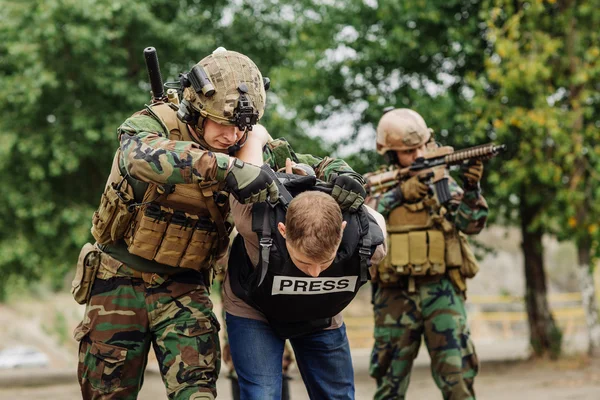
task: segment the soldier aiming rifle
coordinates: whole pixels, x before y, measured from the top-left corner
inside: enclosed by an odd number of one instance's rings
[[[432,132],[418,113],[408,109],[393,109],[382,116],[377,128],[377,151],[386,157],[390,165],[388,170],[375,172],[365,177],[370,194],[366,202],[386,218],[388,237],[388,255],[377,267],[373,281],[375,288],[373,298],[375,321],[375,343],[371,358],[370,373],[378,382],[374,400],[393,399],[404,399],[408,388],[413,360],[417,356],[423,336],[432,361],[432,375],[444,399],[475,400],[473,385],[478,371],[478,360],[470,336],[464,304],[466,291],[466,279],[474,276],[479,268],[465,236],[479,233],[485,225],[488,213],[487,203],[481,195],[479,183],[483,175],[483,160],[498,154],[505,147],[491,144],[455,151],[450,147],[438,147],[432,137]],[[450,166],[459,166],[459,176],[462,186],[449,175]]]

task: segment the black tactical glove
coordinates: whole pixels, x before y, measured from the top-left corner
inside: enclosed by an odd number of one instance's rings
[[[469,162],[461,164],[461,178],[463,182],[463,185],[466,190],[470,190],[477,189],[483,174],[483,162],[480,160],[476,160]]]
[[[354,172],[342,172],[341,174],[334,177],[331,181],[334,186],[331,195],[338,203],[342,211],[348,210],[352,212],[357,211],[359,207],[363,204],[366,196],[365,183],[364,178],[360,175]]]
[[[279,191],[273,179],[267,172],[256,166],[242,161],[236,158],[233,164],[225,179],[226,181],[226,188],[240,203],[247,204],[262,202],[268,200],[272,202],[278,201]]]
[[[407,202],[412,203],[417,202],[424,198],[428,194],[429,188],[427,184],[422,181],[425,177],[416,175],[400,183],[400,189],[403,199]]]

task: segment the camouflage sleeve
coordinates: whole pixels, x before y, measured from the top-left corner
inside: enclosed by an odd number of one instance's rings
[[[327,157],[323,158],[316,157],[308,154],[296,154],[287,141],[283,138],[279,138],[267,143],[263,150],[263,159],[276,171],[285,167],[285,160],[288,158],[297,163],[301,163],[309,165],[315,170],[317,178],[326,181],[328,181],[332,173],[347,172],[355,172],[344,160]]]
[[[403,202],[402,194],[397,186],[392,189],[385,192],[366,199],[365,202],[369,204],[387,220],[391,211],[395,208],[400,206]]]
[[[354,171],[344,160],[335,158],[326,157],[317,164],[312,166],[314,169],[318,178],[327,182],[329,182],[332,174],[335,173],[339,174],[341,172],[349,172],[353,173],[356,177],[360,177],[362,180],[362,175],[355,173]]]
[[[163,184],[186,184],[207,181],[223,180],[227,171],[229,159],[227,155],[208,151],[201,148],[197,143],[186,141],[174,141],[167,138],[164,130],[160,123],[148,115],[136,115],[126,120],[118,129],[123,162],[128,173],[134,178],[145,182]]]
[[[452,198],[449,209],[451,214],[451,218],[458,230],[466,234],[478,234],[485,226],[488,215],[488,206],[485,198],[481,195],[479,190],[463,191],[452,178],[449,183]]]

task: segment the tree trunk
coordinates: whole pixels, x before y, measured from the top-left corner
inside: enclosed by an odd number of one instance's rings
[[[578,242],[578,275],[580,284],[582,299],[582,304],[584,309],[588,331],[589,339],[588,353],[592,356],[600,356],[600,324],[598,308],[596,297],[595,285],[593,275],[593,271],[591,267],[591,244],[588,236]]]
[[[521,224],[521,229],[523,240],[522,244],[525,264],[525,279],[526,285],[525,298],[530,334],[530,342],[536,357],[541,357],[548,353],[553,360],[560,355],[562,340],[562,333],[555,323],[548,304],[546,280],[543,257],[543,247],[542,242],[543,230],[539,228],[530,230],[531,223],[535,217],[537,207],[521,204],[520,210]]]

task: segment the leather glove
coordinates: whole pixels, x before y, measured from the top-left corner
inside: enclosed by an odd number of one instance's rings
[[[348,210],[354,213],[363,204],[366,196],[365,183],[364,178],[360,175],[354,172],[342,172],[342,174],[335,176],[331,182],[332,182],[334,186],[331,195],[338,203],[342,211]]]
[[[423,177],[418,175],[412,177],[400,183],[400,190],[405,201],[411,203],[419,201],[425,197],[428,193],[429,189],[428,185],[422,181]]]
[[[233,164],[225,179],[226,183],[226,188],[240,203],[249,204],[266,201],[267,199],[273,202],[277,201],[279,195],[279,191],[273,179],[267,172],[256,166],[236,159]]]
[[[465,189],[469,189],[477,187],[482,177],[484,168],[482,160],[476,160],[469,163],[465,163],[461,165],[461,178],[463,182]]]

